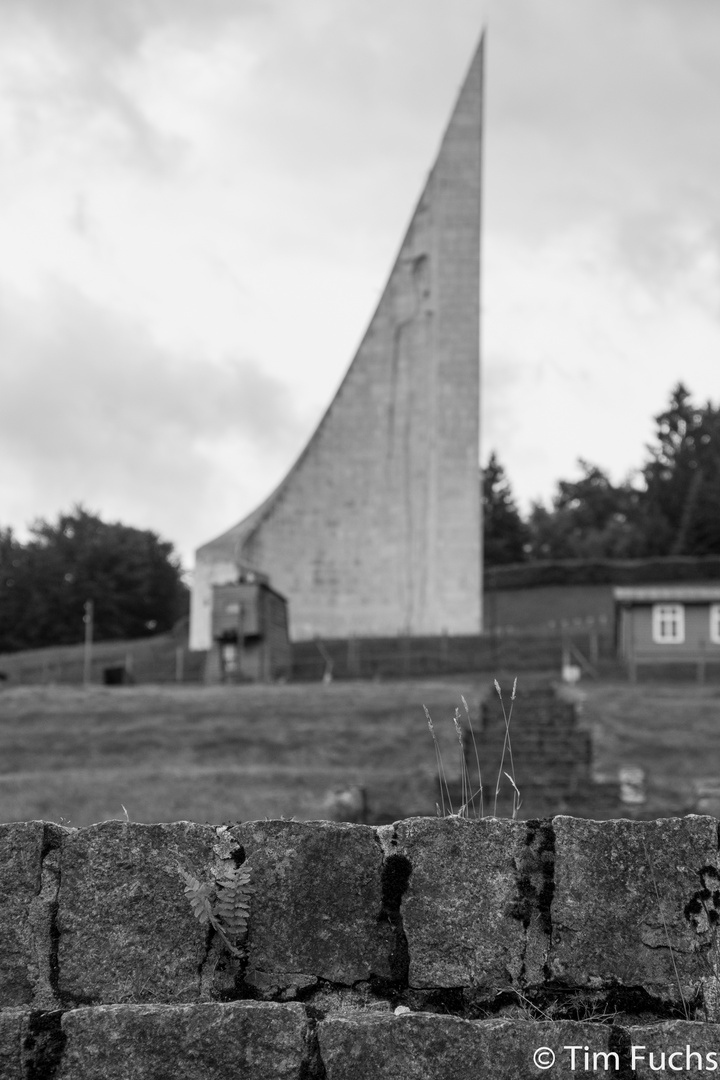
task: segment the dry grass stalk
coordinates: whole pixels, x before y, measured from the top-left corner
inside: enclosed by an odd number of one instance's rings
[[[478,751],[468,705],[465,697],[461,695],[461,699],[471,735],[476,763],[478,778],[478,789],[475,795],[479,794],[480,804],[480,818],[484,817],[483,790],[482,775]],[[474,810],[474,796],[473,797],[472,796]]]
[[[511,697],[510,710],[506,712],[501,689],[498,681],[494,679],[494,686],[500,700],[505,727],[505,733],[500,765],[497,778],[493,816],[497,817],[497,805],[500,789],[502,774],[506,775],[510,781],[513,788],[512,817],[514,821],[521,806],[520,794],[515,781],[515,773],[510,734],[510,725],[514,704],[516,698],[517,678],[514,678]],[[510,773],[505,772],[504,767],[506,751],[509,757],[510,767]]]
[[[662,908],[659,890],[657,884],[654,868],[645,840],[644,836],[641,831],[641,839],[647,863],[650,870],[658,907],[674,971],[680,997],[682,1002],[685,1019],[690,1020],[687,1004],[684,996],[672,946],[670,940],[668,929],[664,914]]]
[[[438,815],[467,818],[471,816],[482,819],[485,815],[482,774],[477,744],[468,706],[465,697],[461,697],[472,741],[478,777],[478,786],[474,791],[470,773],[467,764],[460,709],[456,708],[453,721],[460,751],[461,804],[456,814],[453,810],[449,788],[443,762],[432,719],[427,708],[423,706],[428,725],[434,744],[440,792],[441,806],[436,804]],[[510,736],[510,722],[516,694],[517,678],[513,684],[510,711],[506,714],[500,687],[496,679],[494,684],[500,698],[505,726],[504,742],[496,787],[493,817],[497,817],[497,806],[502,774],[507,777],[513,789],[512,818],[516,819],[521,803],[521,796],[516,783]],[[504,770],[506,754],[509,760],[510,773]],[[475,802],[479,798],[479,809]]]
[[[435,750],[442,807],[442,817],[446,816],[445,799],[446,793],[450,814],[452,815],[452,805],[448,786],[441,754],[435,733],[433,723],[429,712],[427,708],[423,706],[429,729],[432,737]],[[438,807],[438,814],[440,814],[440,807]]]

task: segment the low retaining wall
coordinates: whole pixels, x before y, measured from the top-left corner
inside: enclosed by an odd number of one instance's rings
[[[714,1070],[712,1055],[720,1050],[716,940],[720,903],[718,824],[714,818],[693,816],[648,822],[590,821],[568,817],[528,821],[415,818],[384,826],[266,820],[219,827],[189,823],[148,825],[111,821],[78,831],[40,822],[0,825],[0,1076],[5,1080],[91,1080],[266,1077],[326,1080],[563,1076],[609,1071],[624,1077],[655,1076],[663,1052],[669,1076]],[[250,871],[248,931],[237,956],[193,913],[183,873],[208,883],[240,866]]]

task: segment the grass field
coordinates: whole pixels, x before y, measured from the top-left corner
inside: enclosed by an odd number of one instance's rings
[[[450,777],[458,776],[457,746],[450,718],[464,693],[476,722],[479,702],[489,688],[489,680],[472,676],[440,680],[226,687],[21,687],[0,691],[0,821],[43,819],[79,826],[122,816],[124,804],[131,820],[144,822],[182,820],[218,822],[285,816],[302,820],[329,816],[322,803],[335,785],[361,784],[367,789],[371,818],[390,821],[407,815],[435,813],[435,756],[422,708],[426,704],[433,717]],[[691,810],[696,779],[720,775],[720,688],[678,684],[667,685],[584,682],[583,724],[594,730],[595,770],[613,779],[621,765],[637,765],[646,770],[648,795],[645,813],[659,816]]]
[[[450,718],[464,693],[476,719],[480,697],[487,691],[488,681],[471,676],[437,681],[221,687],[21,687],[0,691],[0,821],[43,819],[79,826],[123,815],[123,804],[134,822],[189,820],[212,823],[282,816],[310,819],[328,816],[322,801],[334,785],[353,784],[366,786],[371,816],[393,820],[413,813],[435,813],[435,757],[422,706],[426,704],[435,719],[451,773],[460,771]]]
[[[720,687],[708,685],[702,687],[689,683],[654,684],[650,682],[634,685],[624,683],[584,682],[582,688],[584,696],[583,723],[592,729],[594,737],[594,767],[599,772],[615,778],[621,765],[638,766],[646,771],[647,802],[644,808],[645,815],[664,816],[687,812],[694,807],[694,783],[702,778],[720,778]]]

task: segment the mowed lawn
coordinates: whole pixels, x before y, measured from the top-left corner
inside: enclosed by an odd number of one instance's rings
[[[371,819],[392,821],[412,814],[435,814],[437,764],[422,705],[432,714],[450,781],[458,777],[459,764],[452,717],[464,694],[477,730],[480,699],[491,690],[490,680],[471,676],[433,680],[227,687],[19,687],[0,691],[0,821],[42,819],[77,826],[124,816],[123,805],[131,820],[142,822],[185,820],[216,823],[282,816],[305,820],[330,816],[326,798],[335,787],[358,784],[366,788]],[[621,765],[638,765],[646,771],[648,799],[642,816],[659,816],[692,811],[697,780],[720,777],[720,687],[684,684],[585,682],[580,686],[584,699],[582,725],[593,730],[595,771],[608,779],[616,778]]]
[[[371,817],[390,821],[407,815],[435,813],[435,754],[422,707],[427,706],[435,721],[450,776],[458,776],[459,762],[451,718],[464,694],[476,721],[481,697],[488,691],[489,680],[473,675],[444,680],[221,687],[19,687],[0,690],[0,822],[40,819],[78,826],[124,816],[123,805],[132,821],[143,822],[186,820],[215,823],[284,816],[307,820],[329,816],[324,800],[335,786],[358,784],[366,787]]]
[[[687,812],[694,807],[696,782],[714,777],[720,784],[720,687],[713,685],[700,686],[690,683],[644,683],[634,685],[585,681],[582,685],[584,696],[583,723],[593,731],[595,769],[613,778],[621,766],[636,766],[645,770],[647,798],[643,815],[664,816]]]

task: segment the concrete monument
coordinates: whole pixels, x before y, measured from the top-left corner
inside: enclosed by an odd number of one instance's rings
[[[481,625],[481,538],[479,466],[479,347],[481,144],[484,45],[481,41],[467,74],[439,150],[379,304],[341,386],[304,451],[279,486],[253,513],[197,551],[191,618],[191,647],[201,649],[210,646],[212,587],[255,572],[268,576],[273,588],[288,599],[292,638],[480,633]]]

